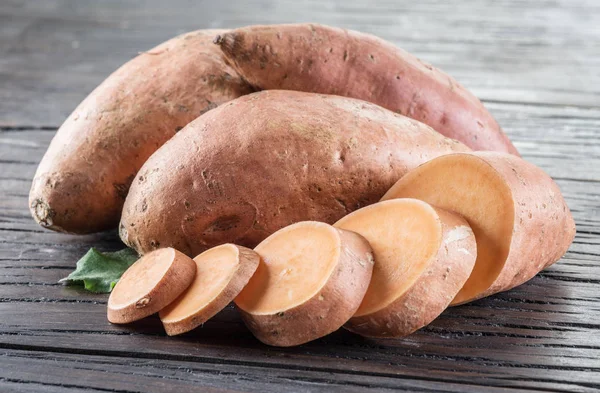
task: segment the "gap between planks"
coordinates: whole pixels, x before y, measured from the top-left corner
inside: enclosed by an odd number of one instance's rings
[[[287,364],[259,361],[250,361],[212,358],[199,356],[195,357],[190,357],[182,355],[172,355],[136,353],[134,358],[127,352],[104,350],[72,350],[61,348],[0,343],[0,348],[12,350],[29,351],[76,355],[116,357],[122,359],[140,359],[174,361],[186,362],[211,365],[226,365],[233,366],[254,367],[264,369],[273,369],[291,371],[300,371],[355,376],[388,378],[400,380],[414,380],[426,382],[451,383],[474,388],[482,385],[448,378],[441,378],[370,371],[348,370],[324,367],[314,367],[295,364]],[[514,377],[511,381],[519,381],[553,383],[555,381],[539,378],[522,378]],[[592,383],[578,382],[576,386],[588,388],[594,388],[598,386]],[[541,391],[537,388],[525,387],[518,388],[531,391]],[[563,389],[542,389],[551,392],[563,392]],[[512,388],[512,385],[497,385],[496,387]],[[478,360],[473,357],[468,360]],[[562,371],[567,368],[558,368]]]

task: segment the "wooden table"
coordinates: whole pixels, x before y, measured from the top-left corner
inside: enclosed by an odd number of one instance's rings
[[[511,389],[554,391],[594,391],[600,388],[600,202],[600,2],[596,0],[488,0],[452,2],[443,0],[393,1],[348,0],[336,3],[324,0],[192,1],[1,0],[0,11],[0,392],[173,392],[235,390],[264,392],[389,390],[478,392]],[[190,335],[167,338],[155,317],[126,328],[108,324],[105,315],[106,295],[95,295],[56,283],[73,269],[76,260],[92,245],[108,251],[122,247],[115,232],[82,237],[57,234],[38,227],[28,214],[27,197],[33,173],[56,129],[79,101],[114,69],[141,51],[182,32],[207,27],[223,27],[297,21],[314,21],[371,32],[384,37],[449,72],[482,98],[526,158],[548,171],[560,185],[577,221],[578,234],[568,254],[558,263],[519,288],[464,306],[450,309],[428,327],[406,339],[385,341],[360,338],[343,330],[315,342],[297,348],[277,349],[260,344],[244,327],[235,309],[229,308]]]

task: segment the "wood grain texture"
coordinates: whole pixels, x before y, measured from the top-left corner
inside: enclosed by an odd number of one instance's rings
[[[543,0],[532,2],[519,0],[450,2],[429,0],[419,2],[397,1],[305,2],[254,0],[249,2],[135,1],[3,0],[0,4],[0,313],[0,392],[280,391],[386,391],[390,390],[467,392],[492,391],[600,391],[600,127],[600,4],[596,1]],[[59,125],[81,99],[119,65],[139,52],[178,33],[203,27],[233,27],[256,23],[275,23],[313,21],[375,33],[390,40],[452,74],[482,98],[524,156],[557,179],[579,227],[575,242],[562,260],[519,288],[466,305],[449,309],[428,327],[402,340],[368,340],[342,330],[320,340],[293,349],[270,348],[257,342],[243,325],[236,310],[230,306],[202,327],[181,337],[167,338],[156,316],[129,326],[114,326],[105,321],[107,295],[97,295],[56,283],[73,269],[75,261],[92,246],[108,251],[122,248],[116,232],[77,237],[54,233],[39,228],[28,214],[27,197],[34,170]]]
[[[82,99],[111,72],[138,53],[183,32],[202,28],[235,27],[252,24],[309,21],[355,29],[379,35],[446,71],[485,101],[600,107],[599,45],[600,3],[593,0],[544,0],[534,1],[512,0],[472,0],[456,2],[429,0],[417,2],[386,0],[375,3],[365,0],[343,2],[311,0],[301,2],[264,0],[212,2],[179,0],[167,3],[159,0],[134,1],[54,0],[4,0],[0,6],[0,98],[0,125],[58,126]]]
[[[71,389],[80,389],[87,392],[103,391],[134,392],[147,391],[140,387],[152,386],[152,392],[171,392],[176,391],[193,392],[240,391],[281,393],[283,387],[290,391],[329,392],[335,390],[347,392],[362,392],[366,389],[388,392],[400,387],[412,391],[467,392],[477,392],[477,386],[468,383],[462,384],[447,383],[436,381],[422,381],[405,378],[400,379],[348,373],[334,376],[328,371],[297,369],[266,369],[260,365],[240,364],[226,364],[207,362],[195,362],[178,359],[170,360],[82,354],[53,353],[37,351],[0,350],[0,388],[3,379],[15,383],[25,381],[41,389],[61,387]],[[105,377],[108,372],[112,378],[107,381]],[[502,389],[489,388],[492,393]],[[66,375],[69,382],[65,382]],[[132,373],[136,378],[132,379]]]

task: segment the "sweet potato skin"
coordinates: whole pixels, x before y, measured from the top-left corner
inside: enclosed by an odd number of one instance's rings
[[[367,337],[389,338],[406,336],[427,325],[440,315],[442,311],[446,309],[469,276],[474,266],[477,253],[475,238],[466,220],[455,214],[433,207],[439,216],[442,229],[442,242],[438,253],[428,266],[423,278],[419,280],[401,296],[389,305],[375,312],[368,314],[351,318],[344,326],[348,330]],[[452,231],[460,227],[466,227],[470,235],[452,242]]]
[[[194,121],[161,148],[144,164],[132,186],[125,204],[120,226],[121,240],[141,253],[169,245],[189,255],[196,255],[210,247],[228,242],[253,247],[275,231],[296,222],[310,220],[333,223],[349,212],[377,201],[397,179],[416,166],[439,155],[469,150],[466,146],[442,136],[423,124],[360,100],[298,92],[272,90],[247,95],[216,108]]]
[[[479,160],[490,167],[500,178],[510,193],[510,211],[505,211],[506,219],[512,221],[512,234],[506,258],[498,275],[490,285],[476,296],[465,301],[452,303],[457,304],[482,298],[520,285],[535,276],[538,272],[559,260],[567,251],[574,238],[576,229],[574,220],[557,184],[540,168],[516,156],[495,152],[474,152],[454,154],[443,158],[438,165],[448,165],[449,161],[463,158]],[[410,185],[418,181],[426,181],[431,178],[427,168],[435,165],[434,161],[424,164],[394,185],[381,200],[403,197],[419,198],[431,203],[439,203],[442,207],[461,213],[461,206],[451,206],[445,202],[436,201],[432,198],[414,193]],[[447,183],[452,184],[452,178],[447,176]],[[470,221],[472,227],[478,224]]]
[[[574,239],[576,232],[575,222],[558,186],[542,169],[524,160],[512,156],[487,152],[477,152],[476,156],[484,160],[498,172],[508,184],[512,192],[514,204],[514,228],[508,257],[502,271],[490,288],[482,296],[486,296],[513,288],[531,279],[540,271],[558,261],[567,251]]]
[[[290,24],[286,25],[259,25],[236,29],[216,37],[214,42],[219,45],[228,60],[249,83],[260,89],[285,89],[339,95],[365,100],[425,123],[444,135],[460,141],[475,150],[492,150],[519,154],[496,121],[479,100],[450,76],[386,41],[372,35],[316,24]]]
[[[268,345],[284,347],[299,345],[319,338],[338,330],[357,310],[368,287],[371,277],[373,266],[373,259],[371,246],[363,237],[353,232],[336,229],[340,235],[342,248],[339,262],[328,281],[321,290],[306,302],[284,312],[272,314],[256,315],[248,313],[240,309],[241,316],[249,330],[262,342]]]
[[[181,35],[137,56],[117,70],[93,91],[74,111],[59,129],[37,170],[30,193],[29,202],[32,215],[41,226],[57,231],[72,233],[89,233],[116,227],[128,189],[137,171],[151,154],[179,130],[202,113],[236,97],[251,92],[250,87],[223,61],[221,53],[211,42],[215,34],[224,33],[220,30],[202,30]]]

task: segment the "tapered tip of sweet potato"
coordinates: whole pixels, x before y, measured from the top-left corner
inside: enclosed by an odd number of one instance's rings
[[[229,32],[216,35],[213,40],[214,44],[219,46],[223,55],[225,63],[232,67],[239,72],[240,70],[238,66],[238,60],[240,57],[242,47],[239,42],[239,34]]]
[[[227,63],[235,63],[230,65],[236,66],[235,65],[239,59],[247,59],[248,55],[243,53],[243,43],[244,39],[242,34],[237,33],[233,32],[229,32],[216,35],[213,40],[213,43],[219,46],[224,56]]]
[[[106,230],[115,226],[119,211],[118,207],[107,203],[103,196],[107,191],[102,189],[103,185],[93,181],[89,176],[83,173],[67,172],[62,173],[48,172],[37,175],[33,181],[29,196],[29,207],[32,216],[38,224],[45,228],[59,232],[75,234],[86,234]],[[116,199],[111,195],[111,199]]]
[[[214,36],[213,42],[214,44],[219,45],[222,43],[223,39],[221,34]]]
[[[223,33],[215,36],[213,40],[213,43],[219,46],[223,49],[223,48],[227,49],[233,47],[235,43],[237,34],[233,33]]]

